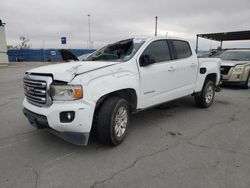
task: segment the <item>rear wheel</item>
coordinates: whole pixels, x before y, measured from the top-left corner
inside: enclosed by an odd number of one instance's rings
[[[97,134],[99,141],[103,144],[116,146],[123,142],[123,139],[124,141],[126,135],[130,117],[129,107],[128,103],[125,99],[118,97],[111,97],[104,101],[104,102],[100,108],[97,120]]]
[[[199,94],[195,95],[195,101],[197,105],[198,106],[202,108],[207,108],[211,106],[214,100],[215,90],[215,85],[213,81],[207,80],[204,85],[202,90]]]

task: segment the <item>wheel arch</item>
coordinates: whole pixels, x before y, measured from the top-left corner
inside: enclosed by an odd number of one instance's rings
[[[216,86],[217,76],[217,74],[215,73],[211,73],[207,75],[205,79],[205,81],[208,80],[213,81]],[[205,82],[204,83],[205,85]]]
[[[113,96],[117,96],[126,99],[129,104],[130,107],[132,112],[135,112],[137,108],[137,100],[138,102],[137,95],[135,89],[129,88],[125,88],[127,89],[122,89],[108,93],[102,96],[98,99],[96,103],[96,107],[95,111],[99,111],[98,110],[104,101],[108,98]]]
[[[219,72],[211,71],[212,72],[208,72],[205,76],[205,74],[198,74],[197,79],[196,86],[194,92],[195,93],[200,92],[202,89],[206,81],[206,80],[210,80],[214,82],[214,83],[216,87],[219,83],[220,79],[220,74]]]

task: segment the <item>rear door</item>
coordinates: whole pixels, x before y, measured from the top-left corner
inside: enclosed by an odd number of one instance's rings
[[[157,40],[150,43],[141,55],[149,55],[153,57],[156,63],[143,67],[139,67],[140,72],[141,84],[141,90],[143,103],[143,107],[145,107],[161,103],[171,99],[175,97],[176,91],[178,85],[175,84],[179,82],[179,68],[177,63],[172,61],[172,55],[170,52],[170,48],[167,40]]]
[[[191,93],[194,91],[197,76],[198,72],[198,60],[196,54],[192,52],[191,48],[188,42],[183,40],[170,40],[171,43],[175,52],[175,61],[178,63],[180,71],[180,77],[179,82],[180,92],[183,92],[183,95]]]

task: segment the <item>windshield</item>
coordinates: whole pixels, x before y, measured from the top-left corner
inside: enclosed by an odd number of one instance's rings
[[[250,51],[227,51],[223,52],[216,57],[218,57],[222,59],[222,60],[226,60],[241,61],[250,61]]]
[[[89,57],[91,53],[87,53],[85,54],[84,54],[80,56],[76,57],[80,60],[78,61],[84,61]]]
[[[89,61],[115,61],[122,62],[127,61],[132,58],[145,41],[145,40],[132,39],[128,39],[128,40],[119,41],[119,42],[112,44],[106,46],[98,50],[90,55],[86,60]]]

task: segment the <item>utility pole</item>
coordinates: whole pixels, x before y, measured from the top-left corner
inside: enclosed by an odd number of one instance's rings
[[[43,62],[45,62],[45,54],[44,43],[44,39],[43,42],[43,48],[42,46],[43,50]]]
[[[90,23],[90,16],[92,15],[88,14],[87,17],[88,15],[88,22],[89,32],[89,36],[88,45],[89,49],[93,48],[91,46],[91,36]]]
[[[155,36],[157,36],[157,26],[158,22],[157,24],[158,20],[158,17],[156,15],[155,20]]]

